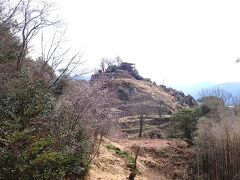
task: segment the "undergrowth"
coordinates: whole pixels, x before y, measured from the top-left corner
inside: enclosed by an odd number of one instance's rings
[[[134,157],[131,155],[126,151],[124,151],[117,147],[111,144],[110,144],[106,146],[107,149],[114,150],[117,156],[121,158],[123,158],[128,161],[128,162],[132,164],[133,162],[134,164]]]

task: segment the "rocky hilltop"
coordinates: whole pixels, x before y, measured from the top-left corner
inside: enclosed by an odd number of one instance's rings
[[[112,65],[108,66],[105,71],[99,70],[97,74],[92,75],[90,82],[100,81],[104,81],[105,87],[109,89],[116,94],[119,101],[119,105],[125,105],[131,102],[134,96],[142,95],[143,96],[148,96],[151,100],[156,102],[160,100],[165,110],[165,114],[170,114],[177,109],[183,107],[188,108],[193,106],[197,104],[196,100],[190,95],[186,95],[182,92],[172,88],[169,88],[163,85],[158,85],[150,80],[151,79],[144,78],[139,74],[135,67],[135,64],[123,62],[118,65]]]

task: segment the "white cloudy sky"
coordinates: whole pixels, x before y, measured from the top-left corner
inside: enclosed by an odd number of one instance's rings
[[[125,61],[136,63],[137,68],[144,77],[149,77],[158,83],[162,83],[164,79],[167,85],[178,84],[189,84],[204,81],[221,82],[232,81],[240,81],[240,66],[234,62],[240,55],[240,1],[236,0],[147,0],[55,0],[59,7],[58,11],[61,16],[68,24],[68,36],[72,41],[72,46],[84,52],[84,59],[88,60],[87,64],[93,67],[97,67],[102,57],[113,57],[118,55]]]

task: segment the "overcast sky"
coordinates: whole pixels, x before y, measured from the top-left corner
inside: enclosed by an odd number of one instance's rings
[[[66,0],[56,0],[59,14],[68,24],[68,30],[67,35],[72,41],[72,47],[81,50],[84,54],[84,59],[88,60],[86,64],[92,67],[97,67],[102,57],[112,57],[119,56],[125,61],[136,63],[136,66],[142,76],[148,77],[160,84],[164,81],[166,85],[179,84],[189,84],[203,81],[222,82],[231,82],[240,81],[240,64],[235,64],[235,60],[240,56],[240,1],[228,0],[223,1],[219,0]]]

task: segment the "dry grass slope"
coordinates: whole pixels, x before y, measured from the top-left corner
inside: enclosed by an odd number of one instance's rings
[[[115,142],[105,139],[100,149],[99,155],[94,161],[87,180],[120,180],[127,179],[130,173],[129,165],[129,161],[123,157],[119,157],[114,150],[107,148],[110,145],[119,149],[126,151],[133,156],[137,146],[141,148],[137,164],[137,167],[139,172],[136,178],[138,180],[156,180],[185,179],[189,179],[189,168],[191,160],[194,156],[194,154],[187,146],[183,141],[179,140],[153,140],[141,139],[130,140],[126,139]]]
[[[160,87],[150,82],[140,80],[130,79],[120,78],[122,79],[112,79],[109,84],[113,87],[123,86],[123,85],[135,88],[138,92],[146,94],[156,98],[160,97],[168,106],[171,110],[175,110],[181,107],[183,107],[175,98],[175,97],[170,94],[171,93],[166,92]]]

